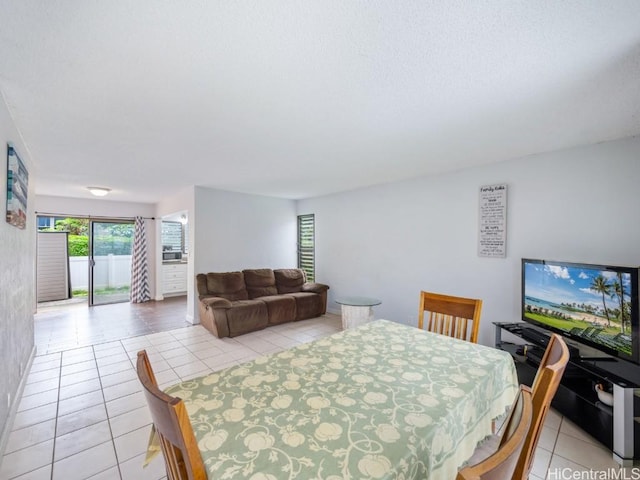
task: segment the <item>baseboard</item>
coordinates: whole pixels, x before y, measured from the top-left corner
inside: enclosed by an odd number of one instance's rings
[[[186,290],[181,292],[164,293],[163,295],[163,298],[170,298],[175,297],[186,296],[187,294]]]
[[[200,320],[196,320],[195,316],[190,314],[187,314],[186,317],[186,321],[191,324],[194,325],[201,323],[198,321]]]
[[[12,430],[13,425],[17,413],[17,409],[19,405],[34,358],[36,354],[36,347],[34,344],[25,368],[23,370],[22,378],[21,378],[16,392],[13,397],[13,401],[9,410],[9,414],[3,430],[0,436],[0,465],[6,449],[9,436]]]

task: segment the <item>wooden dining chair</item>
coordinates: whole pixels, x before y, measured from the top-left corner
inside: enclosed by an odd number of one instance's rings
[[[513,478],[517,480],[527,480],[533,464],[534,455],[544,422],[552,400],[555,395],[570,357],[568,347],[562,338],[556,334],[552,334],[538,369],[532,385],[533,411],[532,423],[526,438]]]
[[[418,328],[424,329],[425,312],[429,312],[426,330],[442,334],[476,343],[478,337],[480,317],[482,306],[482,300],[453,296],[421,291],[418,321]]]
[[[165,461],[168,480],[206,480],[207,476],[186,408],[182,399],[165,394],[159,389],[146,350],[137,353],[137,374],[144,388],[145,397],[150,410],[155,432],[158,438]]]
[[[519,392],[511,408],[509,416],[505,422],[502,436],[495,452],[484,460],[474,465],[468,466],[460,470],[457,475],[456,480],[512,480],[516,466],[524,446],[525,440],[531,424],[533,413],[532,393],[529,387],[521,384]]]

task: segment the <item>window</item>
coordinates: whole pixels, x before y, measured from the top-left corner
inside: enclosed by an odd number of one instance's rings
[[[298,215],[298,268],[301,268],[306,274],[308,282],[315,282],[315,225],[314,214]]]
[[[181,222],[163,221],[162,224],[162,230],[161,234],[163,250],[183,251],[183,226]]]
[[[38,230],[55,230],[56,226],[56,222],[59,221],[64,220],[64,217],[37,216],[37,226]]]

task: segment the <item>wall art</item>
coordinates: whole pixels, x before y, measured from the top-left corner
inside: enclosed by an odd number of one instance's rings
[[[7,150],[7,202],[6,219],[8,223],[22,229],[26,229],[27,196],[28,192],[28,173],[23,163],[12,145],[9,144]]]

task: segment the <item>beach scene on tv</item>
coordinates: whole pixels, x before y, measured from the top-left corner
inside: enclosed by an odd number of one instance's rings
[[[545,325],[568,332],[571,336],[578,337],[630,356],[632,352],[631,325],[631,275],[627,273],[573,266],[536,263],[524,263],[524,317]]]

